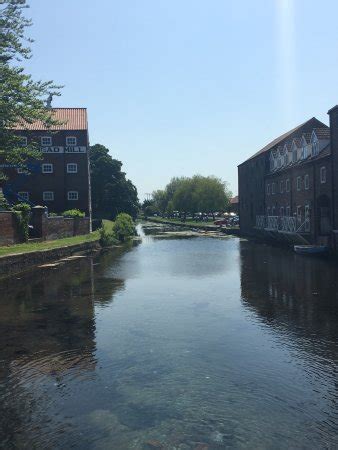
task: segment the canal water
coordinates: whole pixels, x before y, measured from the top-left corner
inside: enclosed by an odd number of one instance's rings
[[[338,449],[338,264],[299,256],[289,251],[234,238],[186,237],[148,237],[124,250],[115,249],[53,269],[23,275],[0,283],[0,447],[7,449],[177,449],[184,450],[251,449]]]

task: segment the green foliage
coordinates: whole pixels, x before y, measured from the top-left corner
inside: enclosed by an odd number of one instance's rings
[[[103,247],[107,247],[118,244],[118,240],[113,232],[109,231],[105,225],[104,224],[100,230],[99,229],[100,235],[100,245]]]
[[[153,200],[151,206],[162,213],[171,214],[175,211],[185,214],[188,212],[194,214],[198,212],[207,213],[212,213],[218,211],[225,211],[229,204],[232,193],[228,189],[227,184],[220,179],[213,176],[204,177],[200,175],[196,175],[190,178],[186,177],[176,177],[171,180],[164,190],[158,190],[153,193]]]
[[[113,230],[115,235],[120,242],[124,242],[127,239],[135,235],[136,233],[135,226],[131,216],[128,214],[124,213],[120,213],[116,218],[116,219],[113,226]]]
[[[78,217],[81,218],[85,217],[85,213],[81,211],[78,209],[70,209],[72,210],[67,210],[61,213],[62,216],[65,217],[74,218]]]
[[[144,208],[143,209],[144,214],[146,217],[151,216],[152,216],[158,212],[157,208],[152,205],[149,205]]]
[[[0,153],[3,160],[10,163],[23,163],[31,158],[40,158],[41,156],[36,143],[30,143],[27,147],[22,147],[20,137],[15,135],[12,130],[17,123],[24,125],[40,119],[47,127],[56,123],[51,116],[51,110],[46,108],[44,102],[50,94],[59,95],[60,86],[56,86],[51,82],[34,81],[30,75],[24,72],[24,68],[17,65],[19,60],[31,58],[31,50],[25,43],[33,42],[25,37],[25,29],[31,25],[31,21],[25,18],[23,11],[28,7],[25,0],[3,0],[0,6],[0,83],[1,87],[0,106]],[[4,173],[0,170],[0,178],[5,178]]]
[[[107,220],[102,220],[102,227],[99,232],[100,234],[100,243],[102,247],[107,247],[118,244],[125,241],[136,234],[135,227],[131,216],[125,213],[121,213],[116,217],[116,221],[114,222]]]
[[[99,217],[113,220],[119,213],[124,212],[129,214],[135,219],[137,215],[139,206],[137,190],[130,180],[127,179],[125,173],[121,171],[122,166],[121,162],[111,157],[109,153],[109,149],[102,145],[98,144],[90,147],[91,180],[92,196],[92,205],[94,217]]]
[[[21,237],[26,243],[29,237],[29,222],[30,218],[31,208],[27,203],[18,203],[13,207],[13,211],[15,212],[18,222],[19,230]]]
[[[2,189],[0,189],[0,211],[3,210],[10,210],[10,206],[5,197],[3,193]]]

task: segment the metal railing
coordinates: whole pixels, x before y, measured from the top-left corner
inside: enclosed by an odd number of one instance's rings
[[[310,232],[311,228],[310,218],[306,218],[302,223],[301,219],[293,216],[270,216],[256,215],[256,229],[263,229],[269,231],[276,231],[290,233],[299,233]]]

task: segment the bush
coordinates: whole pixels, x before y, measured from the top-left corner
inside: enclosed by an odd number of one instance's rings
[[[85,217],[85,213],[81,211],[78,209],[72,209],[70,210],[64,211],[64,212],[60,214],[64,217],[74,218],[77,217],[81,217],[79,218]]]
[[[29,236],[29,224],[31,208],[27,203],[18,203],[20,204],[16,204],[13,208],[14,213],[15,212],[18,222],[19,226],[19,231],[23,240],[26,242],[28,240]]]
[[[103,247],[108,247],[113,245],[118,244],[118,241],[114,234],[114,233],[109,232],[105,226],[103,224],[103,226],[100,230],[100,245]]]
[[[0,189],[0,210],[10,210],[10,206],[5,197],[3,193],[2,189]]]
[[[136,233],[135,227],[132,218],[129,214],[123,213],[121,213],[117,215],[117,216],[113,226],[113,231],[117,239],[121,242],[123,242],[128,238],[135,235]]]

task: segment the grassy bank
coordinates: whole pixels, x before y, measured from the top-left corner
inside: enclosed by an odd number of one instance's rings
[[[214,228],[217,226],[212,222],[207,222],[195,221],[192,219],[188,219],[184,222],[178,219],[163,218],[157,217],[148,217],[147,220],[158,223],[171,223],[175,225],[192,226],[198,228],[204,229],[210,227],[210,228]]]
[[[50,241],[37,242],[17,244],[12,246],[0,247],[0,256],[5,256],[13,254],[24,253],[47,250],[58,248],[89,242],[95,241],[99,239],[99,230],[95,231],[95,232],[85,235],[71,237]]]

